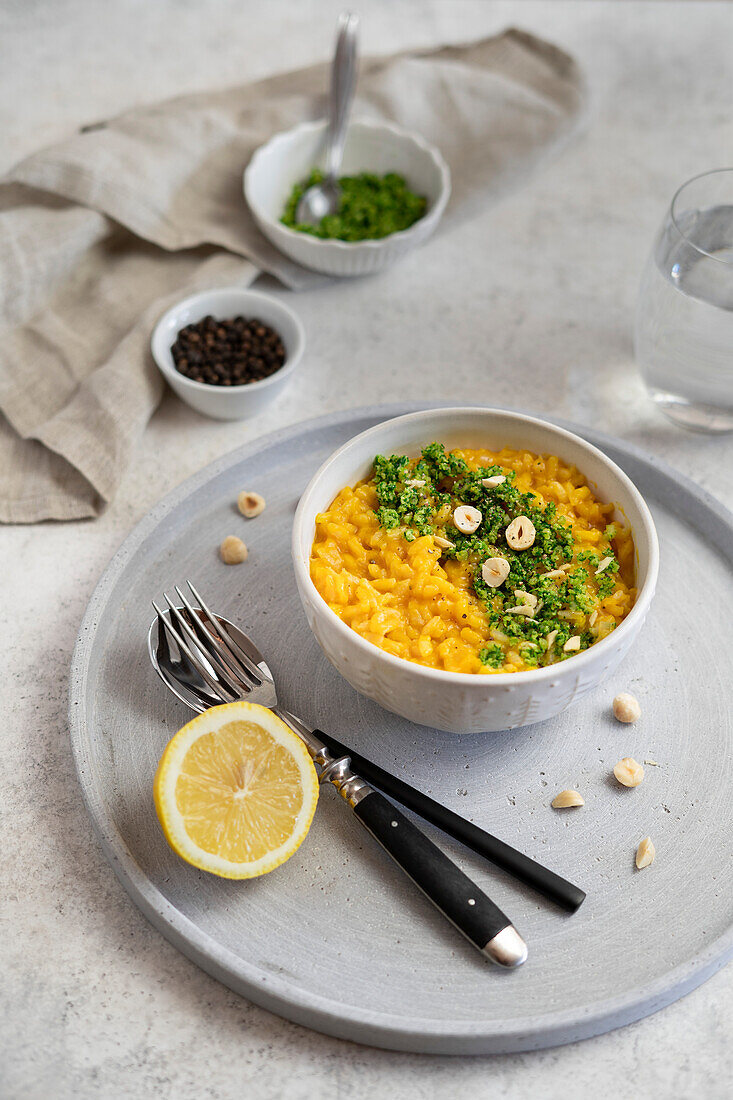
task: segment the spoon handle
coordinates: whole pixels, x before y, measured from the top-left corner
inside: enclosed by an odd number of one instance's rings
[[[331,78],[328,140],[326,160],[326,175],[330,178],[337,177],[341,164],[346,136],[349,116],[356,83],[357,59],[357,36],[358,16],[351,13],[343,13],[339,19],[337,43],[332,67]]]

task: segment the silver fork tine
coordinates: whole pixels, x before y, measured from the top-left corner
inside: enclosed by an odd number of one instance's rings
[[[235,699],[239,697],[241,690],[246,692],[250,689],[247,684],[242,684],[235,678],[215,652],[213,652],[198,639],[193,629],[186,620],[179,609],[171,600],[166,592],[163,593],[170,612],[183,632],[190,640],[205,656],[213,668],[220,682],[233,694]]]
[[[253,687],[259,687],[262,681],[254,676],[230,650],[222,636],[221,625],[217,619],[214,624],[214,628],[219,632],[216,636],[213,628],[203,620],[195,608],[176,584],[176,592],[187,611],[193,620],[193,627],[199,637],[204,650],[208,655],[213,648],[220,661],[227,670],[229,677],[234,676],[246,692]],[[201,608],[204,612],[208,615],[205,608]]]
[[[197,602],[206,615],[210,623],[218,633],[225,647],[236,662],[242,665],[251,678],[258,685],[264,681],[262,672],[253,660],[247,655],[230,635],[224,625],[220,623],[205,603],[189,579],[187,584]]]
[[[211,676],[209,672],[192,649],[154,601],[152,603],[163,630],[173,638],[180,651],[184,654],[202,678],[215,694],[220,697],[222,702],[231,702],[236,700],[237,696],[222,683]]]
[[[229,677],[235,676],[237,684],[247,691],[253,686],[259,686],[259,681],[253,684],[253,679],[237,660],[230,653],[227,646],[220,641],[206,625],[177,584],[175,590],[192,619],[191,625],[198,638],[206,654],[210,657],[212,647],[225,668]],[[220,631],[221,627],[217,620],[216,626]]]
[[[197,637],[193,626],[188,623],[166,592],[163,592],[171,616],[175,616],[176,622],[204,656],[216,673],[220,682],[238,699],[241,691],[248,692],[250,686],[246,683],[242,683],[232,674],[216,652],[212,651],[208,645]]]

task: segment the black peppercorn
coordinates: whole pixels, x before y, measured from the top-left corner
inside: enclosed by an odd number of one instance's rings
[[[285,348],[279,333],[256,318],[248,320],[241,316],[230,319],[215,320],[212,316],[208,316],[180,330],[171,349],[174,364],[179,373],[196,381],[213,385],[236,386],[262,380],[279,370],[285,362]]]

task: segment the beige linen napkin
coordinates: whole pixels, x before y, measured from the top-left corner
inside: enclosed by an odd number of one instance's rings
[[[242,172],[254,150],[276,132],[323,113],[328,66],[320,65],[238,88],[184,97],[94,126],[19,163],[0,183],[0,406],[0,522],[28,522],[96,516],[113,497],[139,437],[161,397],[162,384],[147,346],[152,326],[167,304],[195,288],[249,282],[265,270],[295,291],[323,280],[279,254],[259,233],[242,199]],[[584,86],[574,62],[558,49],[519,30],[470,45],[362,61],[355,117],[392,120],[437,144],[450,164],[454,192],[444,221],[466,216],[528,175],[534,164],[571,134],[581,113]]]

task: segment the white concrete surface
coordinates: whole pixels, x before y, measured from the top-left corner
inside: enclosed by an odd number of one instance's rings
[[[733,440],[682,434],[652,409],[632,363],[631,322],[640,269],[666,203],[679,182],[696,172],[730,162],[733,7],[722,3],[360,0],[365,49],[382,51],[474,37],[513,23],[552,39],[575,54],[587,70],[594,98],[589,130],[520,192],[469,222],[448,231],[380,277],[330,286],[292,299],[308,330],[307,360],[298,381],[259,422],[235,426],[205,421],[169,395],[154,419],[116,502],[98,522],[0,529],[3,738],[0,810],[2,825],[0,1095],[4,1098],[229,1098],[264,1100],[383,1096],[401,1100],[587,1097],[599,1093],[616,1098],[723,1098],[733,1071],[731,1028],[733,970],[724,971],[688,997],[646,1021],[582,1044],[537,1054],[456,1060],[385,1053],[324,1038],[252,1007],[207,977],[164,941],[129,902],[95,844],[75,782],[66,729],[66,681],[69,658],[84,607],[106,562],[129,530],[166,491],[215,457],[250,437],[307,416],[383,398],[477,399],[561,414],[631,439],[678,466],[728,504],[733,504]],[[326,54],[340,0],[158,0],[120,0],[114,5],[85,0],[5,0],[0,6],[0,168],[85,123],[184,91],[221,86],[310,62]]]

